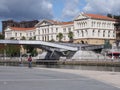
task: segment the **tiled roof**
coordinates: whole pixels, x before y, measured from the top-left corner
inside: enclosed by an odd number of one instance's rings
[[[13,30],[20,31],[31,30],[35,30],[35,27],[31,28],[27,28],[15,27],[9,27]]]
[[[52,23],[53,24],[60,24],[61,22],[53,20],[47,20],[47,21]]]
[[[99,19],[106,20],[115,21],[115,19],[105,16],[96,14],[85,14],[85,15],[94,19]]]
[[[65,25],[72,24],[75,22],[71,21],[69,22],[61,22],[61,25]]]
[[[53,20],[46,20],[54,24],[62,25],[73,24],[73,21],[66,22],[62,22]]]

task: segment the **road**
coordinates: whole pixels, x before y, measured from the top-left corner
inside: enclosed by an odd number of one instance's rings
[[[4,66],[0,66],[0,90],[120,90],[120,88],[117,87],[107,83],[102,82],[98,80],[94,79],[90,77],[85,76],[82,74],[75,74],[79,72],[77,72],[73,70],[71,71],[72,70],[56,69],[48,69],[35,67],[30,69],[31,68],[23,67],[14,67]]]

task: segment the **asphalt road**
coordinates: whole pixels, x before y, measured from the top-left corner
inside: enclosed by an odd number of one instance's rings
[[[112,86],[98,81],[87,77],[83,77],[83,76],[70,73],[61,72],[48,70],[36,68],[32,68],[32,69],[25,67],[16,67],[0,66],[0,90],[120,90],[119,88],[115,87]]]

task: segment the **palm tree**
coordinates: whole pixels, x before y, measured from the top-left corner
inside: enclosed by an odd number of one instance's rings
[[[63,37],[63,34],[62,33],[58,33],[57,37],[59,40],[59,42],[61,42]]]
[[[26,40],[25,36],[22,36],[21,40]]]
[[[68,35],[69,41],[69,42],[73,42],[73,37],[74,35],[72,31],[69,31]]]

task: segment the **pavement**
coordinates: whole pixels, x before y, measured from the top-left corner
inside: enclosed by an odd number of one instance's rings
[[[120,72],[112,72],[94,71],[81,70],[63,69],[45,68],[36,67],[32,68],[24,67],[14,67],[4,66],[0,66],[0,90],[36,90],[120,90]]]

